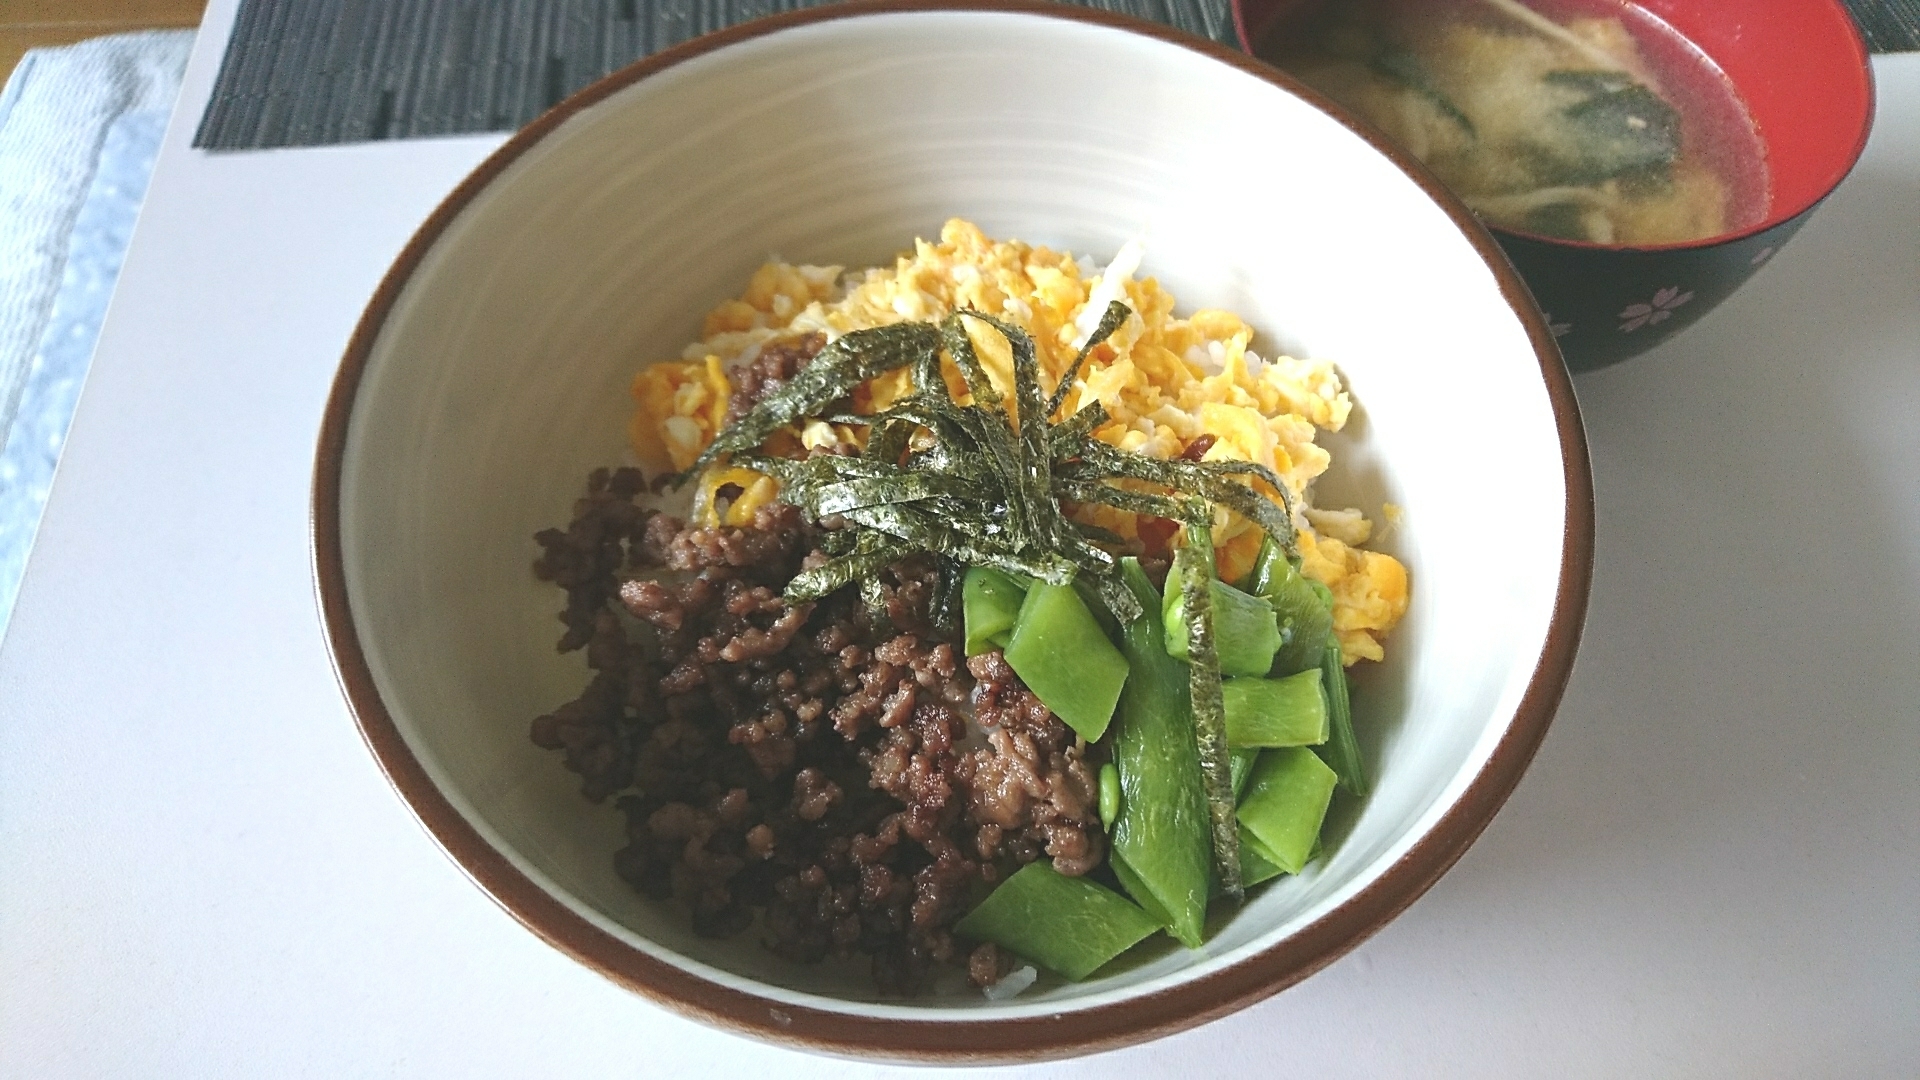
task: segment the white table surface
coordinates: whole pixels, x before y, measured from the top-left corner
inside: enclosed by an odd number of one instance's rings
[[[189,148],[236,4],[214,0],[110,314],[0,662],[0,1076],[874,1076],[908,1072],[810,1057],[705,1029],[612,985],[536,939],[469,883],[401,806],[362,745],[330,670],[312,597],[307,542],[310,462],[322,403],[349,331],[380,274],[433,203],[501,140],[492,137],[210,156]],[[1024,1071],[1031,1076],[1898,1077],[1920,1076],[1920,54],[1876,59],[1881,113],[1864,162],[1806,228],[1740,295],[1655,355],[1579,380],[1599,502],[1597,556],[1587,634],[1562,709],[1531,771],[1481,840],[1425,898],[1355,952],[1289,992],[1217,1023],[1143,1047]]]

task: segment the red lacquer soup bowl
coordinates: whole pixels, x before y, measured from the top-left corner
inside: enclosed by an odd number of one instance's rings
[[[1640,246],[1575,242],[1491,225],[1491,230],[1545,312],[1566,362],[1575,373],[1602,367],[1639,355],[1699,320],[1773,258],[1848,173],[1864,147],[1873,112],[1873,87],[1867,45],[1840,0],[1758,0],[1736,4],[1688,0],[1531,0],[1543,11],[1560,15],[1615,15],[1627,27],[1643,54],[1679,83],[1729,85],[1748,116],[1764,162],[1757,203],[1742,226],[1692,242]],[[1299,43],[1318,17],[1347,0],[1233,0],[1236,28],[1249,51],[1271,56]]]

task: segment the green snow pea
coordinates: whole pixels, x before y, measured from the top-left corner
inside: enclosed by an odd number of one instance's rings
[[[1107,862],[1129,897],[1159,926],[1164,928],[1171,925],[1172,919],[1154,898],[1152,892],[1116,848],[1109,850]]]
[[[1028,587],[1027,583],[995,568],[977,565],[967,568],[962,585],[962,599],[966,656],[974,656],[1005,645],[1014,626]]]
[[[1322,661],[1322,681],[1326,691],[1329,721],[1329,738],[1321,750],[1323,757],[1338,776],[1340,785],[1353,795],[1365,796],[1368,786],[1352,722],[1348,679],[1345,673],[1342,650],[1337,638],[1329,635]]]
[[[1079,981],[1161,927],[1129,900],[1085,878],[1060,875],[1046,859],[1030,863],[1009,877],[955,925],[955,933],[967,938],[991,942],[1073,981]]]
[[[1004,652],[1005,659],[1031,691],[1066,724],[1088,741],[1098,740],[1108,727],[1130,670],[1127,659],[1110,642],[1073,586],[1036,582],[1028,589]]]
[[[1264,676],[1271,669],[1275,653],[1281,646],[1282,640],[1273,607],[1262,598],[1245,593],[1215,579],[1210,584],[1215,646],[1222,676]],[[1170,587],[1166,592],[1162,610],[1166,652],[1183,662],[1189,658],[1189,643],[1182,593]],[[1190,558],[1190,548],[1183,548],[1175,554],[1176,573],[1182,560]],[[1168,580],[1177,580],[1171,571]]]
[[[1281,875],[1285,872],[1260,840],[1241,825],[1240,829],[1241,849],[1241,864],[1244,884],[1248,887]]]
[[[1238,809],[1239,823],[1263,845],[1260,854],[1288,873],[1297,873],[1311,858],[1336,782],[1336,775],[1310,748],[1288,747],[1264,751],[1255,766]]]
[[[1164,651],[1160,598],[1135,558],[1122,559],[1122,580],[1140,602],[1142,614],[1123,629],[1121,644],[1129,669],[1110,746],[1121,784],[1119,812],[1111,831],[1111,861],[1128,892],[1188,948],[1201,946],[1212,856],[1211,829],[1191,711],[1188,669]]]
[[[1325,643],[1332,630],[1331,594],[1323,585],[1305,577],[1269,538],[1263,545],[1248,581],[1249,591],[1266,599],[1275,613],[1282,642],[1277,651],[1271,674],[1288,675],[1320,667]]]
[[[1223,680],[1223,697],[1229,744],[1233,748],[1317,745],[1329,739],[1328,706],[1321,690],[1323,671],[1314,669],[1277,679],[1237,678]]]
[[[1230,750],[1230,766],[1232,789],[1236,804],[1244,789],[1245,783],[1259,754],[1259,748],[1248,747]]]

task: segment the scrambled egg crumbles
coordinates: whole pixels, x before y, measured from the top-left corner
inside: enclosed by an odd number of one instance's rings
[[[1086,276],[1071,255],[1014,241],[994,241],[968,221],[947,221],[937,243],[920,239],[890,267],[843,275],[843,268],[767,263],[754,273],[740,297],[720,304],[705,317],[703,340],[686,347],[680,360],[655,363],[641,371],[631,386],[637,406],[628,434],[636,455],[653,471],[686,470],[724,424],[731,389],[727,373],[771,340],[818,332],[830,340],[851,331],[906,321],[936,321],[963,307],[990,313],[1023,327],[1035,340],[1045,385],[1057,384],[1111,300],[1122,300],[1135,312],[1090,358],[1064,403],[1064,415],[1098,399],[1113,419],[1094,434],[1114,446],[1164,459],[1197,452],[1201,460],[1243,459],[1272,467],[1296,501],[1303,573],[1327,585],[1334,595],[1334,627],[1348,662],[1383,657],[1381,640],[1401,618],[1409,601],[1406,567],[1390,556],[1363,548],[1373,528],[1360,511],[1310,509],[1309,485],[1328,468],[1329,454],[1314,443],[1317,429],[1340,430],[1352,404],[1330,362],[1281,356],[1264,360],[1248,348],[1254,331],[1230,311],[1202,310],[1176,318],[1173,298],[1152,278],[1134,279],[1141,249],[1130,243],[1100,272]],[[753,509],[777,497],[778,483],[748,469],[712,469],[696,489],[695,510],[716,518],[714,492],[731,483],[744,492],[724,512],[729,524],[750,521]],[[1221,508],[1215,522],[1217,573],[1225,581],[1239,580],[1252,568],[1263,534],[1242,517]],[[1166,523],[1102,506],[1079,506],[1071,514],[1154,549],[1170,538]],[[966,324],[991,381],[1012,398],[1012,360],[1007,340],[976,322]],[[912,388],[905,368],[869,380],[855,398],[860,412],[882,409]],[[860,441],[860,432],[816,422],[782,435],[796,448]],[[957,400],[970,399],[950,361],[945,374]]]

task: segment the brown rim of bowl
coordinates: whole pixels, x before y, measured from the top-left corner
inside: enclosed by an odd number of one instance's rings
[[[1323,97],[1243,53],[1156,23],[1084,8],[1017,0],[855,0],[748,22],[660,52],[585,87],[508,139],[433,211],[383,278],[352,335],[328,400],[318,441],[311,526],[317,596],[336,673],[368,746],[402,799],[459,867],[505,910],[549,943],[615,982],[671,1008],[734,1031],[817,1052],[921,1062],[970,1063],[1035,1061],[1118,1048],[1196,1026],[1266,998],[1304,979],[1359,944],[1418,898],[1461,856],[1508,797],[1541,743],[1571,671],[1587,604],[1593,541],[1592,489],[1583,430],[1569,376],[1529,292],[1485,228],[1416,161],[1372,134]],[[586,107],[677,63],[787,28],[880,14],[939,12],[1002,12],[1069,20],[1128,31],[1193,50],[1300,96],[1324,110],[1400,166],[1450,215],[1493,271],[1503,294],[1526,328],[1549,392],[1563,453],[1566,504],[1561,571],[1551,624],[1537,665],[1511,725],[1466,791],[1429,833],[1365,888],[1288,939],[1203,977],[1155,992],[1060,1015],[949,1021],[864,1016],[798,1006],[712,983],[633,948],[574,912],[511,865],[439,791],[404,739],[381,699],[357,636],[348,599],[339,530],[341,471],[358,385],[384,322],[428,251],[471,200],[517,158]]]

